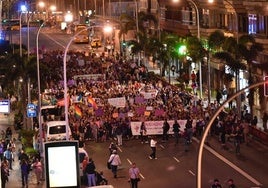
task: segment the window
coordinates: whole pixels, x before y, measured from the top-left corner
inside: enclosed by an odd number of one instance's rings
[[[249,34],[256,34],[257,28],[257,18],[256,14],[249,14],[248,17],[249,23],[248,28],[249,26],[248,31],[249,29]]]

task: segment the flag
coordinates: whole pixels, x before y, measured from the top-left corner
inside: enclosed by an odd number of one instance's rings
[[[81,108],[76,105],[74,107],[75,115],[77,118],[81,118],[82,117],[82,113]]]
[[[94,108],[92,109],[96,109],[94,110],[98,109],[98,107],[94,99],[90,96],[89,95],[88,100],[89,105],[90,105]]]
[[[60,98],[57,102],[57,105],[60,106],[65,106],[65,100],[63,97],[61,100]],[[67,106],[69,106],[69,104],[70,98],[68,94],[67,99]]]

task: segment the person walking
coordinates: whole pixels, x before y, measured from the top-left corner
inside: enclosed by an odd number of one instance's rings
[[[164,142],[168,140],[168,132],[170,128],[170,126],[168,122],[167,123],[167,119],[166,118],[163,124],[163,128],[162,126],[163,130],[163,134],[162,139]]]
[[[34,170],[34,172],[36,176],[37,184],[40,184],[41,182],[42,175],[43,169],[42,163],[40,162],[39,158],[35,158],[35,160],[33,164],[32,165],[32,166]]]
[[[218,179],[214,179],[214,183],[212,184],[211,188],[222,188],[221,184],[220,184]]]
[[[132,163],[132,165],[130,169],[129,170],[129,181],[131,185],[131,188],[138,188],[138,183],[140,180],[139,176],[140,172],[139,168],[136,166],[136,163]]]
[[[150,141],[150,145],[152,152],[149,156],[150,159],[157,159],[156,156],[156,146],[157,142],[154,137],[153,135]]]
[[[267,112],[264,112],[263,115],[262,119],[263,121],[263,128],[266,133],[267,131],[267,126],[268,116]]]
[[[140,134],[141,142],[142,144],[147,141],[146,136],[147,131],[146,128],[144,120],[141,124],[140,130]]]
[[[8,161],[4,158],[2,162],[1,163],[1,188],[5,188],[6,186],[7,181],[8,183],[9,170],[9,166]]]
[[[116,138],[117,138],[117,142],[118,146],[122,146],[122,143],[123,131],[122,123],[123,122],[119,121],[116,126],[115,130]]]
[[[241,127],[239,126],[237,126],[233,129],[235,129],[232,134],[232,135],[234,138],[234,142],[235,150],[237,155],[240,155],[240,146],[243,134],[243,131]]]
[[[176,121],[178,120],[175,120],[173,125],[173,129],[175,140],[175,145],[178,145],[179,140],[179,136],[180,126],[178,122]]]
[[[95,170],[96,168],[93,160],[91,159],[93,158],[89,158],[88,161],[85,171],[86,175],[87,173],[88,187],[96,186],[96,181],[95,172],[96,174]]]
[[[28,183],[29,167],[28,162],[24,159],[22,159],[20,163],[21,172],[22,184],[23,188],[24,186],[28,187]]]
[[[117,179],[117,174],[118,166],[122,165],[121,164],[121,160],[119,155],[118,155],[116,150],[114,150],[110,156],[108,162],[112,163],[111,164],[111,169],[115,179],[116,177]]]
[[[9,169],[13,170],[12,169],[12,165],[13,157],[12,150],[13,149],[10,148],[6,149],[6,150],[3,155],[7,160],[9,164]]]
[[[229,179],[228,182],[228,188],[236,188],[236,184],[235,186],[234,181],[233,179]]]

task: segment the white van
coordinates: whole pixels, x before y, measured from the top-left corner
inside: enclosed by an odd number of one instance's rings
[[[70,127],[67,125],[66,124],[66,121],[50,121],[46,123],[47,128],[46,135],[46,141],[51,141],[62,140],[66,140],[66,135],[67,137],[66,131],[68,129],[69,138],[71,138],[71,132]],[[66,125],[67,126],[68,126],[67,128],[66,130]]]

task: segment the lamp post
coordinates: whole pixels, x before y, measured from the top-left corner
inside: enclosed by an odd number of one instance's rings
[[[37,67],[37,76],[38,92],[38,115],[39,131],[40,143],[39,148],[40,153],[44,152],[43,151],[43,130],[42,130],[43,128],[41,124],[41,95],[40,78],[40,72],[39,55],[39,35],[42,27],[44,26],[45,22],[43,22],[40,26],[37,32],[36,39],[36,45]]]
[[[103,27],[101,26],[90,26],[86,28],[81,30],[74,35],[70,40],[67,45],[64,52],[63,63],[64,85],[64,98],[65,114],[65,121],[67,126],[66,127],[66,140],[69,140],[69,132],[68,125],[69,127],[68,112],[68,108],[67,87],[67,76],[66,71],[67,73],[66,67],[67,57],[67,53],[71,44],[76,37],[81,33],[89,29],[95,28],[98,27]]]
[[[265,84],[265,81],[261,81],[263,82],[256,83],[250,86],[240,90],[240,91],[236,93],[224,102],[217,110],[210,119],[205,129],[202,137],[199,144],[198,154],[197,167],[197,188],[201,188],[201,181],[202,173],[201,175],[202,165],[202,159],[203,151],[205,143],[206,138],[211,127],[214,121],[218,116],[219,113],[223,110],[225,105],[226,105],[231,101],[240,95],[245,91],[256,87],[261,85]],[[258,186],[261,186],[261,183],[254,179],[253,178],[254,183]]]
[[[27,11],[27,7],[24,5],[21,6],[21,11],[19,17],[19,25],[20,29],[19,40],[19,44],[20,46],[19,45],[20,51],[20,57],[22,57],[22,14],[26,12]]]
[[[200,42],[200,27],[199,12],[198,8],[196,4],[193,0],[186,0],[193,4],[194,8],[195,8],[196,14],[197,30],[197,37],[199,40]],[[202,68],[201,61],[199,61],[199,80],[200,84],[199,82],[200,90],[200,98],[203,98],[202,82]],[[180,0],[173,0],[173,2],[177,3]]]
[[[137,38],[137,40],[138,44],[140,40],[139,39],[139,34],[138,36],[139,31],[139,27],[138,16],[138,4],[137,0],[135,0],[135,10],[136,24]],[[138,63],[140,66],[140,63],[141,55],[139,51],[138,58]]]
[[[29,40],[29,25],[30,19],[33,14],[34,13],[30,13],[30,14],[27,19],[27,56],[29,60],[29,47],[30,49]]]

